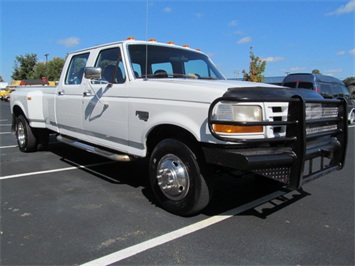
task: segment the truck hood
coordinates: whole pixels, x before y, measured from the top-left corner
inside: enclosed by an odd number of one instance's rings
[[[170,99],[188,101],[193,101],[210,103],[217,98],[221,97],[236,98],[265,100],[278,99],[288,99],[295,95],[299,95],[306,99],[323,99],[320,95],[312,90],[296,89],[278,86],[270,84],[250,82],[234,80],[212,80],[190,79],[172,79],[149,79],[145,81],[141,80],[139,81],[149,83],[149,86],[144,86],[146,91],[144,96],[149,98]],[[147,87],[152,88],[147,90]]]

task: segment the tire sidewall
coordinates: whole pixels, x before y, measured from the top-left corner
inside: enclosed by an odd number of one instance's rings
[[[160,142],[155,148],[150,159],[150,165],[149,169],[150,173],[150,183],[154,194],[158,202],[163,208],[172,213],[184,216],[191,215],[203,208],[209,200],[208,196],[201,195],[209,192],[200,171],[196,156],[188,146],[181,142],[173,139],[167,139]],[[162,192],[157,183],[157,167],[161,159],[168,154],[173,154],[179,158],[184,164],[188,173],[190,185],[189,186],[189,190],[187,194],[183,199],[175,201],[167,198]]]
[[[30,127],[26,119],[21,115],[17,118],[16,123],[16,138],[20,151],[25,152],[30,152],[35,150],[36,144],[36,140]],[[24,131],[25,138],[24,136],[24,142],[21,144],[20,140],[19,142],[19,137],[18,128],[21,123]]]

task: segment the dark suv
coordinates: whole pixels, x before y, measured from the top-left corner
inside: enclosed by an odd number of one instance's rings
[[[296,73],[294,74],[290,74],[283,79],[282,85],[287,87],[309,89],[314,90],[319,93],[325,98],[337,98],[341,97],[346,99],[348,106],[348,120],[350,124],[355,124],[355,102],[353,98],[350,94],[348,90],[342,81],[336,78],[329,76],[319,74],[301,73]]]

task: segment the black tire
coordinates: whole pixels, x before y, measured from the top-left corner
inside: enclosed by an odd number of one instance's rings
[[[20,151],[25,152],[31,152],[36,150],[37,146],[37,140],[34,133],[33,134],[33,130],[28,123],[26,119],[23,115],[19,115],[16,120],[16,135],[17,141]]]
[[[157,201],[161,207],[170,212],[182,216],[190,216],[198,213],[207,206],[212,195],[213,185],[213,180],[207,173],[203,175],[198,160],[197,154],[186,145],[180,141],[172,139],[164,139],[155,148],[151,154],[149,167],[150,175],[150,184]],[[203,166],[204,164],[200,162]]]

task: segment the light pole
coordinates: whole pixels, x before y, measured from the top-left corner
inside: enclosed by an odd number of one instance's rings
[[[45,79],[46,77],[46,82],[48,82],[48,73],[47,66],[48,58],[49,54],[48,53],[43,55],[46,57],[46,74],[45,72],[46,76]]]

